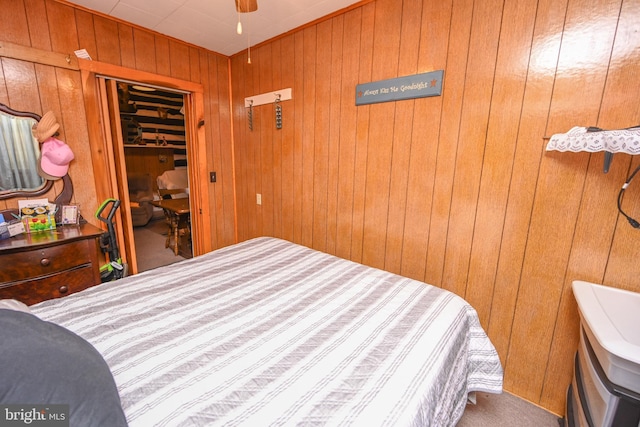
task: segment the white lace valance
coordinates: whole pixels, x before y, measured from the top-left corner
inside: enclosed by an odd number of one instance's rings
[[[621,130],[608,130],[588,131],[588,128],[582,127],[574,127],[565,134],[556,134],[551,137],[546,149],[548,152],[552,150],[578,152],[582,151],[591,152],[605,151],[611,153],[625,153],[635,155],[640,153],[640,127]]]

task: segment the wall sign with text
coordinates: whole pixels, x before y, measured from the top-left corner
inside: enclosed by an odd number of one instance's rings
[[[356,85],[356,105],[361,105],[401,100],[435,96],[441,96],[444,70],[439,70],[430,72],[361,84]]]

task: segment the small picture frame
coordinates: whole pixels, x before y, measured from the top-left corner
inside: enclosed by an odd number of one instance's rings
[[[62,212],[61,217],[63,225],[77,225],[79,220],[78,209],[78,205],[62,205]]]

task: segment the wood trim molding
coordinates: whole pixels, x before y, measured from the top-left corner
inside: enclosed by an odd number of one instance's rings
[[[204,96],[202,92],[193,92],[191,97],[187,98],[188,102],[185,104],[188,114],[195,119],[186,123],[188,164],[190,180],[189,184],[190,194],[192,230],[197,230],[197,233],[192,232],[192,250],[194,256],[212,251],[212,230],[209,220],[210,210],[209,192],[207,186],[208,181],[206,178],[208,174],[206,161],[197,161],[197,159],[206,159],[207,153],[205,142]]]
[[[178,79],[171,77],[127,68],[96,61],[78,59],[82,76],[85,104],[90,143],[96,176],[108,177],[109,184],[96,182],[97,197],[101,200],[122,192],[117,183],[117,173],[107,160],[100,161],[105,153],[109,159],[114,157],[114,144],[107,129],[103,129],[103,123],[108,117],[108,111],[100,110],[107,95],[96,90],[96,77],[111,79],[119,79],[164,87],[190,93],[191,104],[186,104],[192,119],[186,126],[188,134],[187,151],[190,179],[194,184],[190,191],[194,214],[192,218],[195,232],[193,232],[193,255],[196,256],[211,250],[211,241],[205,237],[211,234],[210,224],[202,218],[208,218],[210,213],[208,191],[201,183],[208,182],[206,163],[197,161],[206,157],[206,140],[203,127],[197,124],[204,121],[203,84]],[[132,236],[125,237],[132,246]],[[120,228],[129,228],[126,222]]]
[[[26,46],[19,45],[4,41],[0,41],[0,56],[52,66],[74,70],[79,70],[78,58],[73,54],[67,54],[52,52]]]
[[[183,80],[168,76],[165,76],[106,63],[102,62],[82,59],[76,59],[79,65],[79,69],[81,70],[110,78],[142,82],[152,85],[157,85],[182,91],[204,93],[203,84]]]

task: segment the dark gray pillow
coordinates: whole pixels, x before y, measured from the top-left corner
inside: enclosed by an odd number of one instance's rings
[[[72,332],[58,325],[40,319],[32,314],[14,310],[0,309],[0,404],[30,404],[34,405],[59,404],[69,405],[69,426],[126,426],[127,422],[121,406],[120,398],[111,371],[101,355],[90,343]]]

